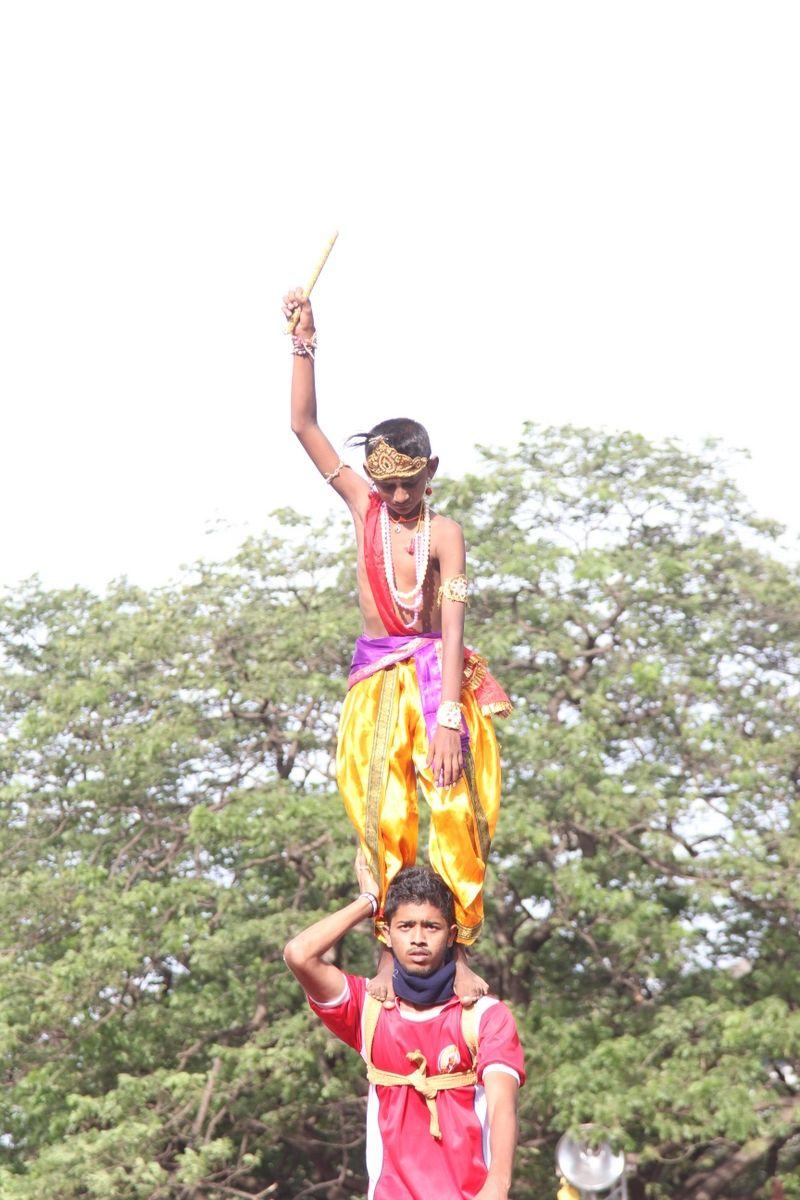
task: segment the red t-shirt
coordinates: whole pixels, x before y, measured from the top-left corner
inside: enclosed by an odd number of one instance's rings
[[[367,1112],[367,1164],[370,1200],[471,1200],[484,1184],[490,1160],[487,1107],[482,1078],[492,1070],[508,1072],[521,1084],[524,1080],[523,1057],[514,1019],[505,1005],[494,997],[483,997],[477,1004],[478,1026],[477,1085],[438,1092],[436,1103],[442,1138],[436,1141],[429,1132],[429,1112],[424,1098],[411,1087],[370,1085]],[[455,997],[444,1005],[421,1011],[397,1007],[381,1011],[373,1039],[372,1058],[375,1068],[408,1075],[414,1068],[405,1055],[419,1049],[426,1058],[428,1075],[471,1069],[471,1055],[461,1033],[461,1005]],[[343,995],[331,1003],[321,1004],[309,998],[310,1006],[336,1036],[363,1055],[363,1016],[367,979],[346,974]]]

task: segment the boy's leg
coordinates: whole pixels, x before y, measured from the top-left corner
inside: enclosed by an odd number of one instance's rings
[[[431,866],[442,878],[456,899],[457,940],[463,946],[471,945],[479,935],[483,920],[483,888],[486,866],[499,811],[501,778],[498,748],[490,717],[481,713],[472,692],[466,690],[462,697],[466,721],[470,734],[470,747],[462,776],[454,786],[444,789],[436,787],[426,762],[427,738],[418,739],[414,756],[420,786],[431,809],[429,856]]]
[[[417,786],[411,752],[412,733],[409,728],[409,683],[416,691],[416,683],[408,664],[401,663],[359,682],[348,692],[340,719],[337,752],[337,781],[346,810],[354,826],[367,861],[380,885],[380,905],[381,911],[388,885],[400,869],[416,862],[418,813]],[[380,923],[375,932],[380,936]]]

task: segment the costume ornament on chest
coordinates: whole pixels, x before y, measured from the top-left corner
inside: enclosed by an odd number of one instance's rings
[[[391,597],[401,614],[401,618],[408,628],[412,628],[418,619],[423,607],[424,587],[428,569],[430,552],[431,525],[430,508],[428,501],[424,499],[422,503],[421,522],[412,542],[416,580],[414,587],[408,590],[402,590],[397,587],[392,556],[392,546],[389,514],[387,504],[383,502],[380,508],[380,521],[384,570]],[[411,619],[407,620],[403,614],[409,615]]]

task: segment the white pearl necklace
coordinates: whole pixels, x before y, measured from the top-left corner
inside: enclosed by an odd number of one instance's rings
[[[391,596],[398,608],[412,615],[411,626],[415,623],[422,609],[424,585],[428,569],[430,549],[430,505],[426,498],[422,500],[423,514],[422,531],[414,536],[414,552],[416,583],[413,589],[404,592],[397,588],[393,563],[390,523],[387,504],[382,502],[380,512],[380,519],[385,573]]]

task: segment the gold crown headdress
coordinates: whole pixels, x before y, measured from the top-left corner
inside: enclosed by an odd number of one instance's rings
[[[424,457],[411,457],[397,450],[386,442],[383,437],[379,437],[374,442],[365,462],[368,472],[372,478],[379,481],[398,478],[403,479],[412,477],[420,473],[428,464],[428,459]]]

